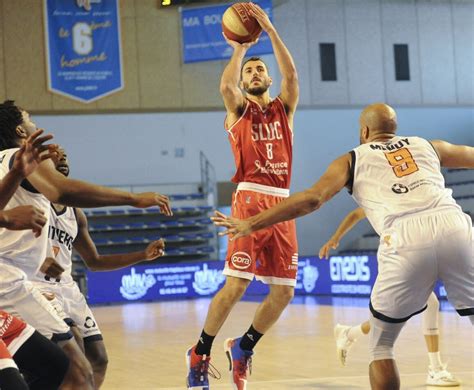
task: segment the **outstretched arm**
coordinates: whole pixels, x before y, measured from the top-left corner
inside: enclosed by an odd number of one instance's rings
[[[335,195],[349,182],[351,158],[349,153],[340,157],[331,163],[327,170],[317,183],[307,190],[292,195],[277,205],[254,216],[244,220],[228,217],[218,212],[212,219],[217,226],[223,226],[228,229],[220,235],[228,234],[233,236],[231,240],[244,236],[277,223],[297,218],[308,214],[318,209]]]
[[[93,271],[105,271],[118,269],[132,265],[147,260],[152,260],[163,255],[165,246],[163,239],[151,242],[145,250],[129,253],[122,254],[100,255],[88,231],[88,226],[87,219],[84,213],[81,209],[76,209],[77,220],[78,224],[78,234],[73,244],[74,249],[79,253],[89,269]]]
[[[431,142],[437,153],[440,158],[441,164],[443,167],[452,168],[474,168],[474,147],[467,146],[463,145],[456,145],[440,140],[435,140]]]
[[[292,56],[280,37],[277,31],[271,22],[268,16],[263,10],[262,8],[255,4],[249,2],[250,13],[256,18],[263,30],[267,32],[272,43],[275,56],[282,78],[280,99],[281,98],[287,109],[289,117],[292,117],[297,105],[299,97],[299,88],[297,71]]]
[[[143,208],[154,206],[159,206],[162,213],[169,216],[172,215],[168,197],[157,193],[152,192],[135,194],[89,183],[82,181],[67,178],[56,170],[55,166],[51,161],[47,160],[42,162],[34,172],[27,178],[29,182],[51,202],[74,207],[96,207],[120,205],[128,205]]]
[[[360,221],[366,217],[365,213],[363,209],[359,207],[349,213],[339,225],[336,231],[333,235],[321,248],[319,252],[319,258],[328,258],[330,250],[338,247],[340,241],[345,234],[349,231]]]

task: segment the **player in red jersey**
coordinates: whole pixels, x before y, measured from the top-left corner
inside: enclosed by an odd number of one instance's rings
[[[0,389],[5,390],[55,390],[60,386],[69,366],[69,360],[61,348],[40,334],[32,327],[20,319],[0,309]],[[29,384],[25,382],[18,369],[29,376]]]
[[[297,72],[292,57],[265,12],[256,5],[248,3],[253,15],[270,38],[282,78],[280,95],[273,100],[268,92],[272,82],[265,63],[261,59],[253,57],[243,62],[246,52],[255,42],[241,44],[227,40],[234,50],[232,57],[223,73],[220,88],[227,112],[225,123],[235,160],[237,171],[232,179],[238,186],[232,200],[232,215],[239,218],[247,218],[275,205],[288,197],[291,175],[293,136],[292,125],[299,94]],[[270,291],[257,310],[251,326],[240,338],[226,340],[224,347],[230,363],[231,381],[234,389],[245,389],[254,346],[276,321],[293,297],[297,271],[298,253],[294,221],[287,221],[243,239],[230,242],[224,272],[227,277],[226,283],[211,302],[204,328],[197,344],[189,349],[186,354],[188,369],[188,389],[209,389],[208,372],[212,342],[235,304],[239,301],[253,278],[269,285]]]

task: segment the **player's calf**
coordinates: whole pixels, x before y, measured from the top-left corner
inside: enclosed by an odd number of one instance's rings
[[[61,347],[68,357],[70,361],[69,369],[60,390],[94,390],[94,380],[92,367],[85,356],[81,351],[75,340],[69,340],[61,344]]]
[[[108,363],[108,356],[106,350],[105,345],[102,339],[95,339],[85,338],[84,341],[85,353],[87,358],[92,366],[93,371],[94,375],[94,380],[96,389],[100,388],[105,379]]]

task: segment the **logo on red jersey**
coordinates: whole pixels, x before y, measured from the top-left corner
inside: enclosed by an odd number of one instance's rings
[[[282,140],[283,136],[281,130],[281,123],[278,121],[271,123],[252,123],[252,141],[267,141]]]
[[[241,270],[246,269],[251,266],[252,261],[250,255],[245,252],[236,252],[231,256],[231,261],[235,268]]]

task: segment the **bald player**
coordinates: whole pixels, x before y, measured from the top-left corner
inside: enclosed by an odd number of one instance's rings
[[[426,385],[433,386],[448,387],[460,385],[460,383],[447,369],[447,364],[443,364],[439,348],[439,301],[434,292],[432,292],[427,302],[427,309],[423,312],[422,327],[428,352],[429,364],[428,373],[426,381]],[[334,329],[334,335],[336,340],[337,354],[343,366],[345,366],[348,353],[359,337],[370,334],[370,322],[368,320],[355,326],[349,326],[337,324]],[[331,238],[321,248],[319,254],[319,258],[329,258],[329,253],[331,249],[336,249],[343,236],[354,226],[360,221],[366,218],[366,216],[363,209],[359,207],[348,214],[340,224]]]
[[[227,217],[219,212],[214,219],[215,225],[228,227],[224,234],[233,235],[233,240],[272,225],[306,215],[318,209],[342,189],[346,187],[363,210],[372,225],[381,237],[378,253],[379,271],[370,300],[370,326],[369,343],[370,361],[369,372],[372,389],[400,389],[400,380],[393,352],[393,346],[403,326],[410,317],[426,309],[426,303],[438,278],[443,281],[450,301],[461,316],[467,316],[474,325],[474,269],[471,244],[472,221],[468,215],[464,214],[452,196],[452,190],[446,189],[440,166],[454,168],[474,168],[474,147],[455,145],[439,140],[430,142],[422,138],[396,136],[397,120],[395,111],[388,105],[379,103],[365,107],[360,117],[360,146],[332,162],[322,177],[311,188],[291,196],[274,207],[244,220]]]

